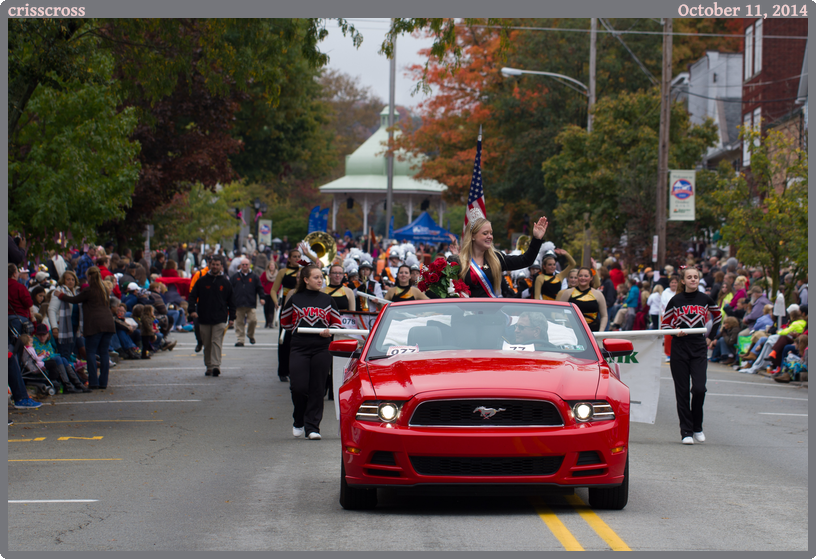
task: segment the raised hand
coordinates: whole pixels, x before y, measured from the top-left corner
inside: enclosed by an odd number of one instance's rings
[[[533,226],[533,236],[537,239],[542,239],[546,231],[548,225],[548,221],[546,217],[542,216]]]

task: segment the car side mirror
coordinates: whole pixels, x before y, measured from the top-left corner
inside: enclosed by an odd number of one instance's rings
[[[332,356],[337,357],[351,357],[353,353],[355,353],[357,349],[357,340],[351,339],[344,339],[342,340],[336,340],[331,342],[329,346],[329,351]]]
[[[609,338],[603,340],[603,352],[605,356],[612,358],[631,355],[634,351],[632,342],[630,340]]]

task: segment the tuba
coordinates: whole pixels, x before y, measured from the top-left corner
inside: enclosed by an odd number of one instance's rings
[[[529,247],[532,238],[528,235],[520,235],[517,240],[516,245],[516,250],[520,250],[522,253],[526,252]]]
[[[317,256],[322,266],[320,267],[326,267],[330,265],[334,259],[337,253],[337,248],[335,240],[332,236],[325,232],[320,231],[316,231],[308,234],[305,238],[304,241]]]

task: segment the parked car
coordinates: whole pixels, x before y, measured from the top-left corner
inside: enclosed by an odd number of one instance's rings
[[[346,510],[375,508],[378,488],[426,485],[547,485],[564,489],[588,487],[591,507],[621,509],[628,503],[629,390],[607,360],[633,352],[631,341],[607,338],[600,348],[576,306],[562,302],[509,299],[439,299],[391,304],[381,312],[362,348],[355,340],[335,340],[329,347],[334,356],[349,356],[339,391],[340,424],[342,448],[340,503]]]

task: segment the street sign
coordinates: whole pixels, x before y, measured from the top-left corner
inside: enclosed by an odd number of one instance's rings
[[[266,219],[259,219],[258,242],[264,244],[268,246],[271,244],[272,236],[272,220]]]
[[[695,221],[696,178],[696,170],[671,170],[669,174],[669,212],[667,220],[672,221]]]

